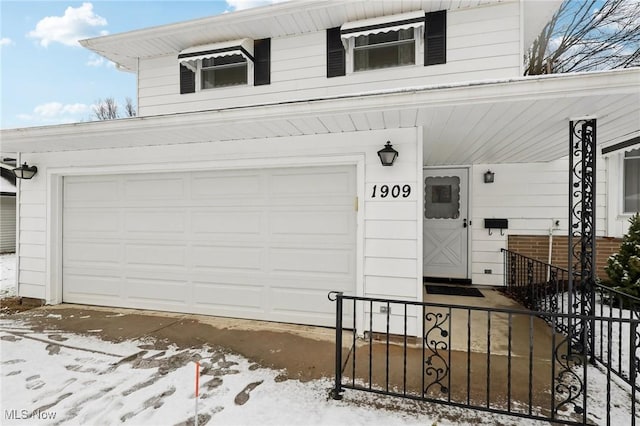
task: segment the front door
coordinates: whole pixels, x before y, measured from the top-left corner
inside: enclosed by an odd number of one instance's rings
[[[423,276],[445,278],[468,279],[468,169],[424,169],[423,241]]]

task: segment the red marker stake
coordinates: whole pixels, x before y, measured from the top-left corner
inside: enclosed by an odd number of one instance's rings
[[[198,407],[199,387],[199,378],[200,372],[199,374],[200,365],[198,361],[196,361],[196,366],[195,387],[195,426],[198,426]]]

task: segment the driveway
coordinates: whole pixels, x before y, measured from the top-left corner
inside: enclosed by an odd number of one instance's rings
[[[424,404],[356,392],[347,392],[343,401],[327,399],[333,373],[333,330],[320,328],[218,318],[66,305],[59,305],[0,317],[0,371],[2,378],[0,393],[2,424],[43,424],[47,425],[88,424],[118,424],[189,425],[194,423],[195,403],[195,361],[200,363],[198,410],[200,424],[386,424],[449,424],[468,423],[491,424],[522,424],[522,420],[447,407]]]

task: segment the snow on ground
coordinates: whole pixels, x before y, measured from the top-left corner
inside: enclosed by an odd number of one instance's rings
[[[352,391],[347,391],[342,401],[329,400],[328,391],[333,384],[328,378],[304,383],[296,380],[286,380],[280,371],[262,368],[240,356],[209,347],[185,350],[172,349],[161,351],[153,348],[149,341],[129,341],[117,344],[53,330],[35,331],[15,319],[5,317],[0,319],[0,412],[2,425],[22,424],[37,425],[107,425],[123,423],[137,425],[192,425],[195,406],[195,360],[201,363],[199,410],[200,424],[247,425],[413,425],[493,424],[516,425],[535,425],[541,423],[516,418],[409,401]]]
[[[15,269],[16,261],[15,252],[10,254],[4,254],[0,255],[0,298],[16,296],[16,276]]]

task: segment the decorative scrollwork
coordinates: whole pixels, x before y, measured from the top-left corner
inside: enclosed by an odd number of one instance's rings
[[[559,366],[559,370],[554,382],[554,387],[556,394],[556,401],[554,401],[554,419],[559,411],[563,411],[566,409],[573,408],[574,413],[582,414],[585,408],[580,404],[583,400],[584,384],[582,379],[575,371],[580,371],[584,363],[584,358],[581,354],[581,348],[576,348],[570,335],[554,348],[554,356],[555,360]]]
[[[433,388],[435,388],[444,394],[449,394],[449,388],[443,383],[449,373],[449,366],[443,352],[449,351],[448,340],[449,332],[443,325],[449,322],[450,315],[448,314],[430,312],[425,314],[426,325],[427,330],[425,334],[425,350],[429,352],[425,359],[425,368],[424,372],[426,376],[431,378],[431,383],[425,383],[425,393],[427,393]]]

